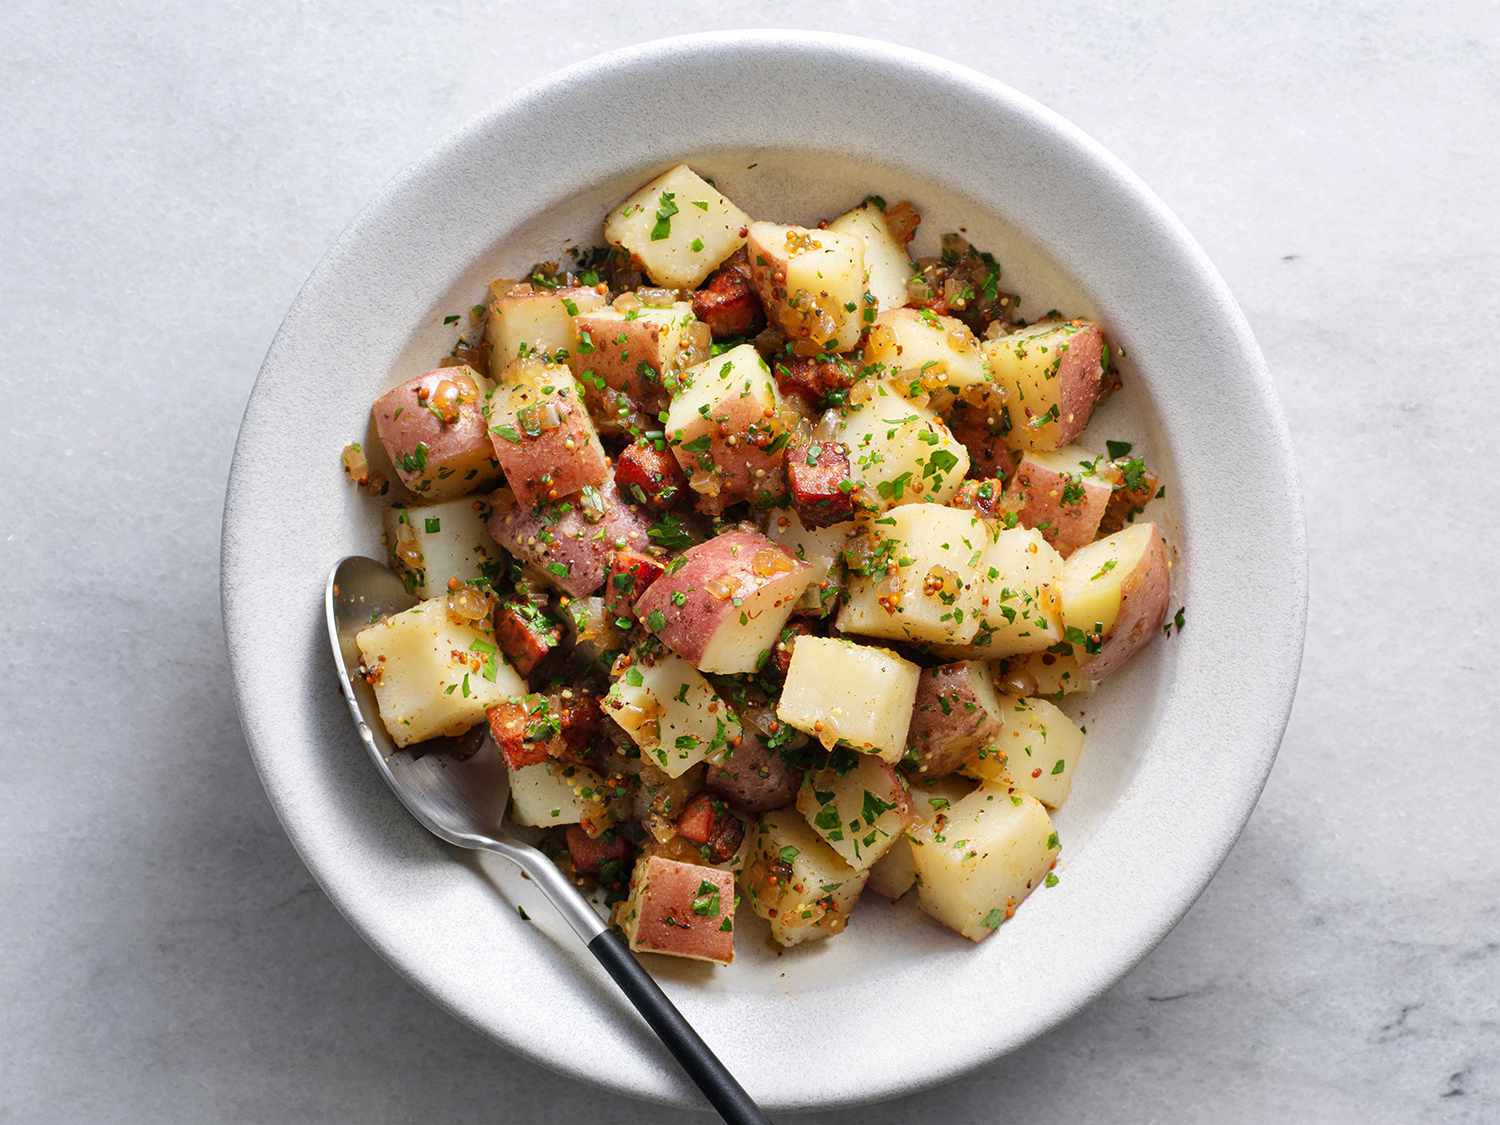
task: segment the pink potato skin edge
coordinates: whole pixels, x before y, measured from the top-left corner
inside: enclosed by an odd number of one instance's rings
[[[920,772],[932,778],[956,772],[968,760],[973,741],[997,737],[1000,731],[1000,722],[979,704],[974,692],[967,685],[968,670],[964,661],[923,669],[920,677],[908,738],[908,746],[918,754]],[[945,712],[939,700],[946,695],[950,708]],[[974,704],[972,711],[965,708],[964,703]],[[953,748],[962,746],[961,753]]]
[[[596,433],[581,403],[572,403],[567,424],[515,443],[497,434],[490,434],[495,457],[519,503],[530,505],[564,499],[588,485],[599,485],[610,476],[610,467]],[[565,448],[569,439],[574,441],[574,449]],[[542,483],[542,477],[552,476],[550,483]]]
[[[1076,476],[1085,494],[1077,504],[1064,505],[1061,500],[1064,483],[1062,474],[1024,458],[1016,470],[1015,487],[1023,502],[1017,516],[1025,527],[1034,528],[1043,523],[1049,524],[1043,531],[1044,538],[1065,558],[1074,551],[1094,540],[1113,491],[1112,484],[1094,477]]]
[[[1098,653],[1079,663],[1080,674],[1094,680],[1101,679],[1119,668],[1156,636],[1165,618],[1170,598],[1170,565],[1166,545],[1158,534],[1153,534],[1151,545],[1133,572],[1123,583],[1121,607],[1113,629],[1105,638]]]
[[[655,635],[678,656],[696,665],[709,645],[718,623],[736,610],[729,598],[718,598],[705,587],[716,579],[733,577],[741,582],[734,596],[741,598],[795,578],[811,568],[759,532],[730,531],[688,549],[680,557],[686,563],[653,582],[633,605],[638,619],[645,622],[653,612],[660,612],[666,624]],[[767,576],[755,575],[751,563],[758,552],[770,549],[784,556],[792,565],[791,570]],[[674,592],[686,595],[681,606],[672,603]],[[789,595],[788,601],[795,601],[796,595]]]
[[[733,961],[733,929],[722,929],[725,916],[732,918],[734,911],[734,879],[733,872],[672,860],[657,855],[644,859],[645,869],[638,877],[644,881],[630,943],[633,950],[709,960],[727,964]],[[703,882],[712,883],[719,893],[719,914],[700,915],[693,911],[692,904]]]
[[[766,812],[789,805],[794,801],[802,779],[801,771],[789,765],[779,753],[768,748],[757,734],[747,726],[742,728],[742,740],[723,761],[709,764],[705,778],[705,788],[722,796],[735,806],[751,813]]]
[[[486,525],[492,538],[520,559],[541,570],[549,561],[567,565],[569,574],[561,576],[548,572],[550,581],[575,598],[593,594],[603,585],[619,539],[635,550],[643,552],[649,543],[648,523],[635,508],[623,502],[612,479],[607,479],[599,490],[604,502],[605,516],[598,524],[589,524],[576,504],[553,525],[546,523],[540,511],[517,503],[508,511],[495,510]],[[550,546],[541,542],[540,532],[550,530],[555,540]]]
[[[416,495],[435,500],[455,498],[488,485],[499,479],[498,468],[492,467],[469,481],[437,479],[436,468],[451,460],[481,453],[487,458],[494,456],[482,411],[482,392],[464,368],[440,368],[419,375],[382,394],[371,406],[378,437],[402,483]],[[458,422],[448,425],[439,420],[418,398],[418,389],[429,391],[443,380],[467,380],[475,394],[471,401],[460,405]],[[415,471],[402,470],[398,460],[414,451],[420,442],[427,445],[427,469]],[[431,482],[426,489],[417,487],[425,479]]]
[[[1059,390],[1059,417],[1055,425],[1055,449],[1067,445],[1085,429],[1100,393],[1103,377],[1101,364],[1104,342],[1102,330],[1096,325],[1091,325],[1069,338],[1067,350],[1062,355],[1057,374]]]

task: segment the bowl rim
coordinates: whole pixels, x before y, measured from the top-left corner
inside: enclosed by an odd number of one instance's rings
[[[672,64],[683,53],[820,52],[897,70],[910,80],[960,87],[1005,112],[1027,117],[1098,173],[1162,228],[1192,269],[1192,282],[1207,293],[1239,351],[1248,387],[1267,424],[1263,452],[1282,486],[1287,535],[1281,543],[1288,572],[1277,630],[1287,656],[1263,702],[1268,706],[1260,744],[1244,748],[1253,755],[1254,778],[1238,793],[1235,808],[1211,837],[1201,837],[1191,870],[1177,869],[1176,897],[1129,941],[1103,952],[1101,969],[1057,1002],[1021,1035],[973,1034],[965,1054],[925,1066],[919,1074],[863,1074],[834,1096],[802,1101],[795,1096],[764,1099],[769,1109],[802,1110],[863,1103],[916,1092],[952,1079],[1051,1030],[1097,998],[1146,956],[1187,912],[1220,867],[1254,809],[1275,760],[1295,696],[1304,644],[1308,593],[1305,523],[1290,434],[1268,371],[1245,318],[1203,250],[1162,201],[1116,157],[1065,118],[999,80],[940,56],[884,41],[839,33],[781,29],[707,31],[651,40],[589,57],[525,86],[469,120],[388,181],[333,242],[299,290],[270,345],[249,395],[229,472],[221,544],[221,600],[235,702],[256,769],[279,820],[310,873],[360,935],[404,977],[453,1014],[480,1029],[504,1047],[555,1072],[636,1097],[676,1105],[696,1105],[681,1085],[663,1091],[588,1069],[572,1056],[551,1057],[483,1017],[401,955],[341,887],[334,860],[308,847],[275,781],[277,749],[257,736],[251,659],[237,643],[237,627],[254,608],[244,603],[237,577],[260,560],[248,558],[233,534],[244,506],[247,450],[257,436],[251,424],[254,406],[286,343],[295,313],[331,279],[345,254],[366,236],[375,219],[423,174],[455,157],[503,121],[607,71]]]

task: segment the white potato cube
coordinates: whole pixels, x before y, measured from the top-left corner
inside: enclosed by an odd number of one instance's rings
[[[786,809],[763,814],[756,827],[752,849],[741,883],[752,910],[770,923],[772,937],[780,946],[791,947],[806,941],[825,938],[842,931],[867,879],[868,871],[854,871],[819,837],[796,810]]]
[[[861,645],[843,639],[802,636],[796,642],[777,710],[778,719],[813,736],[830,748],[841,742],[860,752],[874,754],[894,764],[903,756],[920,673],[918,666],[887,649]]]
[[[780,464],[787,439],[780,411],[780,396],[769,368],[752,344],[742,344],[682,373],[668,412],[665,431],[671,450],[688,477],[693,490],[722,507],[737,500],[783,492]]]
[[[1059,848],[1057,835],[1042,803],[1029,795],[987,782],[928,823],[914,827],[909,834],[912,843],[920,905],[926,913],[976,943],[991,934],[1045,878],[1054,864]]]
[[[911,401],[930,403],[935,410],[946,410],[956,398],[971,388],[985,388],[992,385],[977,340],[970,328],[957,318],[938,316],[926,309],[901,308],[881,313],[871,328],[863,353],[866,364],[882,364],[884,377]]]
[[[864,258],[867,275],[867,290],[875,299],[875,310],[880,312],[904,306],[908,299],[908,281],[914,271],[905,246],[892,233],[885,219],[883,208],[872,200],[867,201],[829,223],[828,230],[859,237],[864,245]],[[866,323],[871,318],[865,314]]]
[[[471,496],[435,504],[387,508],[384,517],[387,544],[397,569],[410,592],[421,598],[428,598],[447,593],[450,578],[465,582],[486,576],[500,564],[502,552],[487,531],[483,504]]]
[[[1076,694],[1092,694],[1098,684],[1081,671],[1076,654],[1045,651],[1016,657],[1006,663],[1001,682],[1019,695],[1062,696]]]
[[[1070,718],[1052,703],[1042,699],[1000,696],[1000,707],[1003,717],[1002,731],[994,749],[984,748],[963,767],[963,772],[981,780],[1014,787],[1037,798],[1050,808],[1060,808],[1069,794],[1075,769],[1084,747],[1084,733]]]
[[[1070,557],[1058,580],[1063,623],[1089,633],[1099,627],[1106,636],[1114,627],[1121,608],[1123,584],[1137,569],[1150,550],[1156,534],[1155,525],[1148,523],[1131,524],[1120,531],[1082,547]]]
[[[916,869],[910,839],[904,832],[869,870],[868,888],[894,902],[908,892],[916,882]],[[916,824],[928,823],[966,796],[975,788],[975,783],[965,778],[951,775],[938,778],[913,778],[910,793],[912,815]]]
[[[737,716],[693,666],[676,655],[664,653],[647,660],[632,662],[611,685],[602,708],[638,745],[643,758],[675,779],[706,758],[717,760],[728,746],[737,744],[743,733]]]
[[[356,643],[376,697],[381,721],[397,746],[403,747],[442,735],[460,735],[484,719],[486,709],[527,692],[525,683],[498,653],[490,621],[460,623],[448,614],[447,597],[435,597],[365,628],[356,635]]]
[[[544,761],[509,771],[510,788],[510,815],[518,824],[535,827],[546,827],[579,824],[599,816],[605,790],[603,778],[586,767],[550,760]]]
[[[560,352],[571,353],[578,345],[573,316],[601,308],[605,302],[605,296],[595,289],[582,287],[541,288],[525,283],[516,284],[504,279],[492,282],[486,332],[490,353],[491,372],[497,376],[514,360],[538,353],[551,357]]]
[[[810,583],[799,601],[797,609],[822,616],[836,601],[840,591],[841,553],[856,525],[851,521],[813,529],[806,528],[794,509],[777,509],[770,514],[766,535],[773,541],[778,543],[812,568]]]
[[[686,165],[678,165],[639,189],[606,216],[604,231],[606,241],[633,254],[655,285],[680,289],[693,289],[746,242],[744,232],[751,220],[747,215]]]
[[[871,306],[866,300],[864,241],[855,235],[757,221],[749,227],[748,251],[752,282],[771,322],[780,326],[791,339],[816,349],[842,353],[856,347],[865,324],[863,310]]]
[[[1101,389],[1103,377],[1104,338],[1098,326],[1083,320],[1065,321],[1045,320],[984,342],[982,349],[991,376],[1004,390],[1005,441],[1014,449],[1056,450],[1074,440],[1085,428]]]
[[[849,451],[850,475],[856,486],[856,499],[866,510],[885,511],[901,504],[918,502],[945,503],[957,492],[969,470],[970,454],[933,409],[907,400],[888,384],[881,383],[869,401],[846,410],[836,435]]]
[[[798,794],[796,807],[824,840],[854,870],[866,870],[882,857],[903,833],[912,816],[905,784],[890,764],[869,755],[841,753],[854,761],[843,761],[835,754],[828,767],[808,773]]]
[[[851,544],[851,549],[867,557],[872,574],[849,573],[847,598],[835,622],[841,632],[899,640],[965,645],[971,641],[980,624],[979,605],[983,561],[992,536],[984,522],[971,511],[927,503],[899,506],[867,529],[868,542]]]
[[[1064,565],[1060,555],[1046,541],[1041,531],[1016,527],[1000,531],[986,550],[980,569],[979,626],[969,644],[961,646],[934,646],[934,651],[958,658],[993,660],[1012,655],[1041,651],[1063,640],[1061,608],[1057,589]]]

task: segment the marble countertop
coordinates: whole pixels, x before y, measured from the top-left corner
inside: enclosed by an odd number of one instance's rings
[[[0,422],[13,489],[1,536],[13,582],[0,615],[4,860],[0,870],[0,1122],[697,1121],[698,1114],[611,1102],[509,1056],[420,997],[364,944],[312,884],[268,808],[241,739],[225,674],[217,575],[219,516],[234,434],[254,373],[287,305],[325,247],[379,185],[467,117],[520,84],[603,49],[678,31],[759,24],[848,30],[922,47],[999,76],[1066,114],[1137,169],[1196,233],[1242,302],[1277,375],[1304,477],[1312,552],[1310,629],[1300,693],[1278,766],[1238,848],[1182,925],[1097,1004],[1026,1050],[921,1098],[815,1117],[820,1122],[1493,1121],[1500,1116],[1500,706],[1488,653],[1500,616],[1498,504],[1485,499],[1499,423],[1500,18],[1491,4],[1239,3],[1215,16],[1157,5],[949,6],[914,20],[910,3],[742,3],[617,6],[394,2],[12,3],[0,9]]]

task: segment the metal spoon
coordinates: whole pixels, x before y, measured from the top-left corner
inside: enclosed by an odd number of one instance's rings
[[[508,772],[491,744],[466,759],[439,752],[439,744],[424,742],[420,756],[396,749],[379,718],[372,688],[355,672],[361,660],[353,637],[373,621],[417,604],[391,569],[368,558],[353,555],[338,562],[329,575],[326,592],[327,625],[342,688],[361,740],[382,777],[416,820],[441,839],[458,847],[495,852],[517,865],[543,893],[583,941],[723,1119],[736,1125],[769,1125],[769,1120],[674,1006],[616,933],[610,930],[574,884],[540,850],[508,835],[502,820],[509,800]]]

